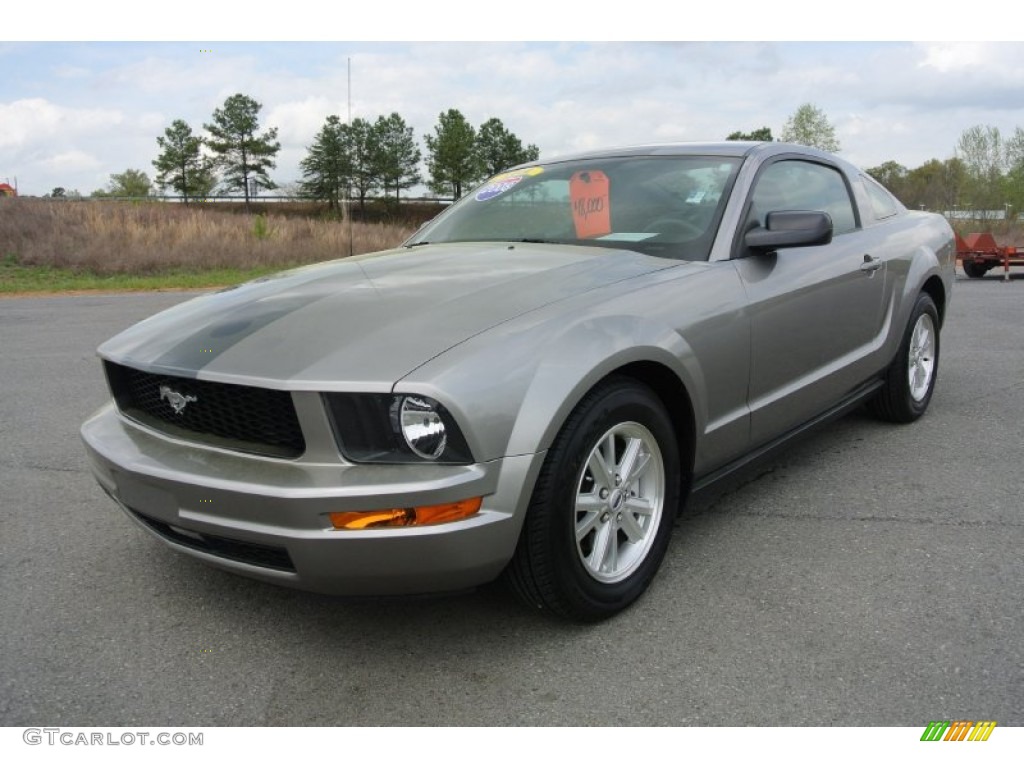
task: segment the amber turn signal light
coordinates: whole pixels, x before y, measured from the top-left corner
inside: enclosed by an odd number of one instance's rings
[[[397,527],[452,522],[470,517],[479,511],[483,497],[475,497],[470,499],[444,504],[406,508],[397,508],[360,512],[335,512],[328,515],[334,528],[340,530],[359,530],[371,528]]]

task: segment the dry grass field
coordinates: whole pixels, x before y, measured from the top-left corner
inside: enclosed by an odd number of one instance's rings
[[[170,202],[130,202],[28,198],[0,198],[0,297],[43,292],[124,290],[195,289],[237,283],[281,269],[395,247],[411,235],[421,223],[443,209],[441,205],[406,201],[398,210],[375,200],[365,211],[367,221],[355,221],[350,231],[348,223],[323,217],[323,207],[311,202],[257,203],[253,213],[246,213],[239,203],[212,203],[186,206]],[[961,234],[990,230],[999,244],[1024,248],[1024,229],[1019,222],[957,222],[956,227]]]
[[[123,275],[146,275],[231,269],[245,272],[301,265],[350,255],[350,232],[347,222],[262,213],[258,214],[235,213],[164,202],[136,203],[85,200],[71,201],[20,198],[0,200],[0,262],[10,267],[59,269],[100,276]],[[415,230],[415,224],[354,222],[351,233],[351,253],[365,253],[397,246]]]

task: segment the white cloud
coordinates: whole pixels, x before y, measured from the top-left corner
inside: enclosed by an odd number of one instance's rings
[[[159,94],[166,98],[182,92],[206,92],[211,89],[227,86],[229,91],[231,83],[243,81],[248,85],[254,78],[259,65],[256,57],[248,55],[212,55],[200,53],[199,45],[190,43],[168,49],[163,46],[159,49],[167,54],[147,56],[139,60],[127,62],[97,75],[97,80],[103,84],[149,94]]]
[[[8,103],[0,103],[0,125],[4,126],[0,134],[0,147],[10,148],[21,147],[31,144],[38,145],[55,137],[66,142],[77,136],[108,130],[124,121],[120,111],[113,109],[81,109],[64,107],[42,98],[27,98]]]
[[[977,42],[941,42],[937,43],[925,43],[920,46],[924,57],[918,66],[931,68],[943,73],[959,70],[976,70],[980,67],[985,67],[992,58],[992,44]]]
[[[90,70],[83,67],[59,65],[53,68],[53,73],[56,77],[74,79],[86,77],[91,74]]]
[[[98,169],[101,164],[99,160],[91,154],[78,150],[73,150],[53,155],[42,159],[39,163],[42,167],[51,172],[67,174],[71,174]]]
[[[314,135],[321,129],[328,115],[342,113],[342,120],[344,115],[338,104],[323,96],[313,96],[300,101],[292,101],[279,104],[268,111],[265,118],[261,122],[261,128],[278,127],[278,139],[284,144],[296,144],[306,146],[312,143]]]
[[[138,115],[134,122],[143,130],[149,132],[162,132],[171,123],[167,119],[164,114],[160,112],[150,111]]]
[[[1024,122],[1024,44],[687,43],[422,43],[393,44],[210,44],[213,54],[200,53],[200,43],[64,46],[41,44],[1,49],[5,62],[38,76],[0,81],[0,137],[5,175],[18,175],[28,195],[59,185],[86,188],[97,179],[133,166],[150,172],[157,150],[155,139],[176,118],[185,119],[198,134],[228,96],[242,92],[262,103],[261,128],[277,126],[282,147],[273,179],[282,185],[299,177],[298,164],[328,114],[347,115],[347,59],[352,61],[352,115],[370,120],[396,110],[412,127],[421,144],[444,109],[457,108],[475,125],[496,116],[525,142],[538,145],[544,158],[600,146],[679,140],[720,140],[733,131],[768,127],[778,136],[787,117],[803,102],[816,103],[834,124],[846,158],[868,166],[891,159],[913,168],[931,157],[949,157],[962,130],[977,123],[996,125],[1007,134]],[[77,151],[101,164],[81,178],[70,177],[71,161],[55,179],[42,159]]]

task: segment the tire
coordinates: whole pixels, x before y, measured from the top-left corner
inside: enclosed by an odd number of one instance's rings
[[[984,276],[989,269],[990,268],[981,263],[966,260],[962,262],[962,266],[966,275],[970,278],[980,278]]]
[[[537,481],[515,554],[505,573],[507,583],[526,604],[573,620],[592,622],[612,616],[634,602],[649,586],[666,552],[679,505],[682,481],[678,444],[670,418],[660,399],[647,387],[631,379],[616,376],[593,389],[574,409],[553,443]]]
[[[940,347],[939,340],[939,319],[937,307],[929,294],[923,293],[918,296],[896,357],[886,374],[884,386],[870,404],[875,415],[887,421],[898,423],[909,423],[919,418],[928,407],[937,380]]]

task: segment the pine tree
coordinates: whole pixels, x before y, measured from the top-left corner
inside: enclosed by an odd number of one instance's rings
[[[373,124],[362,118],[356,118],[348,125],[344,126],[345,139],[351,166],[351,182],[362,213],[365,209],[365,199],[380,185],[375,162],[374,135]]]
[[[480,180],[484,173],[476,147],[476,130],[456,108],[439,114],[439,121],[435,128],[435,134],[425,136],[428,152],[427,164],[430,175],[429,186],[438,194],[450,193],[455,200],[461,197],[465,188]]]
[[[346,127],[337,115],[329,115],[309,150],[306,157],[299,163],[303,173],[303,180],[300,185],[303,195],[328,202],[331,212],[340,213],[341,202],[347,194],[352,172],[351,161],[347,145]]]
[[[421,152],[415,141],[413,130],[398,113],[393,112],[389,117],[379,116],[373,127],[373,165],[386,198],[393,190],[396,202],[400,197],[401,191],[421,182],[419,167]]]
[[[275,167],[274,159],[281,146],[276,140],[278,128],[271,128],[261,135],[259,129],[258,115],[262,105],[241,93],[227,98],[223,107],[215,110],[212,123],[203,125],[211,136],[206,143],[216,155],[217,166],[222,170],[222,184],[226,189],[243,189],[247,207],[250,200],[250,180],[255,181],[262,189],[274,189],[277,185],[269,179],[267,171]]]
[[[537,160],[539,156],[538,148],[531,144],[524,148],[520,139],[513,133],[507,130],[500,119],[493,117],[480,126],[476,139],[476,150],[482,167],[486,176],[492,176],[510,167]]]
[[[202,154],[203,140],[199,137],[193,135],[191,127],[183,120],[178,119],[173,122],[157,140],[158,145],[162,151],[153,164],[158,172],[155,180],[158,187],[170,187],[182,196],[183,201],[187,204],[190,198],[203,197],[210,194],[215,184],[215,179],[210,160]]]

